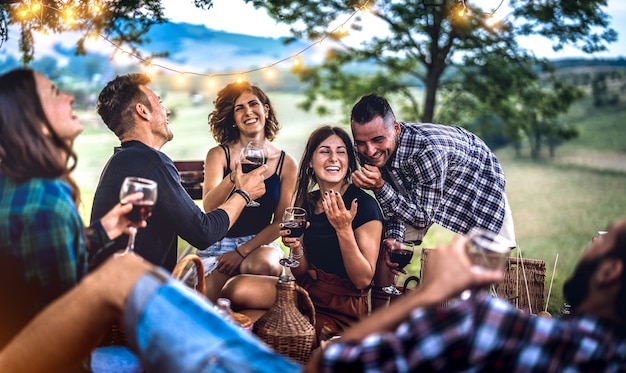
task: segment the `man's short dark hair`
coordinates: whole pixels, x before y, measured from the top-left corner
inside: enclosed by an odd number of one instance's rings
[[[141,103],[152,109],[149,101],[146,95],[140,88],[140,86],[146,86],[151,82],[150,78],[146,74],[132,73],[117,77],[108,83],[100,93],[98,99],[96,108],[98,113],[109,129],[115,133],[118,137],[131,129],[133,125],[132,116],[132,111],[136,103]]]
[[[351,113],[351,123],[360,124],[368,123],[378,116],[382,117],[386,128],[390,127],[394,123],[396,119],[392,109],[388,101],[383,97],[375,93],[373,93],[362,97],[354,106]]]

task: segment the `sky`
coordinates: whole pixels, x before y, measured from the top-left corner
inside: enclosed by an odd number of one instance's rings
[[[256,10],[252,4],[246,3],[242,0],[213,0],[214,7],[205,11],[195,7],[192,0],[163,0],[165,15],[174,22],[183,22],[195,24],[204,24],[209,28],[233,33],[272,37],[289,36],[288,26],[279,24],[269,17],[264,9]],[[619,36],[618,41],[609,45],[609,51],[591,55],[587,55],[573,48],[566,48],[558,52],[552,51],[549,41],[541,38],[530,38],[520,42],[521,46],[527,49],[532,49],[538,57],[551,58],[584,57],[588,58],[592,57],[601,58],[626,56],[626,4],[626,0],[608,0],[607,13],[612,17],[611,27],[617,31]],[[496,16],[506,16],[508,0],[504,0],[503,6],[496,11]],[[494,3],[492,10],[499,4],[500,0],[480,0],[482,4]],[[337,20],[334,25],[329,25],[330,30],[346,20]],[[374,23],[369,28],[370,32],[379,31]],[[367,34],[368,26],[363,32]],[[465,0],[469,3],[476,0]]]

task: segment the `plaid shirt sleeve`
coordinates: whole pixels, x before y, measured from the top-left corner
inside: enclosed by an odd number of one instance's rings
[[[24,250],[21,254],[25,270],[25,278],[40,282],[43,287],[43,293],[48,299],[44,302],[49,302],[73,287],[87,273],[87,260],[84,248],[84,226],[70,199],[58,198],[52,197],[45,199],[45,206],[33,207],[34,215],[26,223],[20,236],[20,247]]]
[[[403,169],[387,171],[390,175],[385,178],[385,184],[375,195],[379,201],[385,215],[390,218],[394,217],[396,221],[408,222],[416,228],[423,229],[430,225],[436,212],[442,201],[447,160],[439,152],[431,151],[426,151],[419,154],[404,155]],[[404,225],[398,229],[398,224],[390,224],[387,234],[404,236]],[[405,191],[401,192],[393,187],[389,178],[393,178]],[[399,152],[404,153],[408,150],[399,148]],[[410,184],[405,183],[410,180]],[[408,177],[402,174],[410,175]]]
[[[521,312],[504,300],[479,293],[474,300],[454,303],[443,309],[433,307],[416,309],[408,319],[393,331],[371,335],[359,342],[343,342],[339,340],[330,344],[324,352],[320,367],[321,372],[411,372],[418,371],[455,372],[459,371],[548,372],[623,372],[626,361],[626,338],[617,326],[601,319],[581,316],[565,320],[540,317]]]
[[[115,243],[115,241],[110,239],[107,234],[102,225],[99,219],[92,224],[85,230],[86,242],[87,250],[91,252],[98,252],[109,247]]]

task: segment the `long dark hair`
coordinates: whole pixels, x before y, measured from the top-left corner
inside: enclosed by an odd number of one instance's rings
[[[211,132],[216,141],[221,144],[227,144],[235,142],[239,139],[240,132],[236,125],[234,118],[234,106],[237,99],[243,92],[248,92],[256,96],[262,104],[269,107],[268,117],[266,120],[264,131],[265,138],[270,141],[274,140],[280,128],[276,115],[269,98],[262,89],[247,82],[229,84],[219,91],[214,102],[215,109],[209,114],[208,119]]]
[[[70,175],[76,165],[77,157],[71,145],[59,137],[54,130],[45,114],[37,89],[34,70],[26,68],[18,68],[0,76],[0,173],[19,182],[35,178],[61,178],[69,184],[72,190],[72,197],[78,206],[80,199],[79,189]],[[44,133],[45,127],[49,135]]]
[[[355,151],[349,134],[343,129],[335,126],[325,125],[314,130],[309,137],[299,166],[295,198],[294,205],[302,207],[306,200],[312,202],[310,192],[317,183],[317,179],[309,165],[316,149],[324,140],[333,135],[337,135],[345,144],[349,162],[348,163],[349,168],[346,177],[346,181],[349,182],[352,171],[356,170],[357,164]]]

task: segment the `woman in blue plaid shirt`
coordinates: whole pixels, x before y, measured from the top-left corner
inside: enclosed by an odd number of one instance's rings
[[[0,349],[43,308],[78,283],[87,273],[87,246],[97,248],[110,243],[112,238],[128,232],[129,221],[125,216],[132,208],[131,204],[116,206],[100,221],[85,229],[77,210],[80,199],[79,189],[70,174],[76,164],[76,155],[73,150],[73,142],[84,128],[72,110],[73,96],[58,89],[48,78],[30,69],[18,68],[0,76],[0,262],[2,266],[0,273]]]

